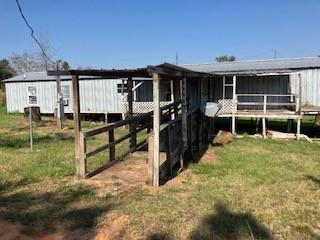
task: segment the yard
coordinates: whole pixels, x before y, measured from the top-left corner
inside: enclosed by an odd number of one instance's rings
[[[36,126],[34,130],[35,139],[33,153],[28,148],[28,126],[24,124],[22,116],[18,114],[7,115],[4,108],[0,108],[0,219],[0,238],[15,239],[20,236],[38,239],[90,239],[95,237],[101,239],[270,239],[320,239],[320,144],[301,141],[276,141],[257,139],[244,135],[224,147],[210,147],[200,163],[192,163],[177,177],[158,189],[144,186],[125,193],[113,195],[109,194],[104,195],[98,194],[84,182],[74,178],[74,160],[72,122],[68,120],[63,130],[57,130],[52,119],[46,117],[42,126]],[[84,122],[85,127],[93,126],[97,123]],[[95,144],[99,142],[100,138],[92,140]],[[320,128],[318,125],[315,130],[319,132]]]

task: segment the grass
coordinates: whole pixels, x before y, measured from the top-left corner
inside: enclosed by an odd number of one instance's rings
[[[74,179],[74,166],[72,122],[67,121],[65,130],[57,130],[50,118],[45,118],[45,124],[34,127],[35,149],[32,153],[28,145],[28,128],[23,122],[23,117],[18,114],[6,114],[4,108],[0,108],[0,218],[8,221],[23,224],[26,231],[36,230],[47,233],[54,232],[62,228],[70,232],[80,229],[86,229],[87,237],[92,238],[97,234],[96,230],[107,224],[105,229],[110,229],[111,216],[127,216],[126,221],[116,227],[118,238],[131,239],[214,239],[251,239],[267,239],[271,238],[282,239],[318,239],[315,232],[320,225],[320,144],[312,144],[302,141],[278,141],[255,139],[245,136],[223,147],[209,147],[209,151],[214,151],[216,158],[214,164],[192,163],[175,179],[159,189],[144,187],[135,189],[128,193],[114,196],[109,195],[97,196],[94,191],[81,182]],[[92,168],[108,160],[107,154],[99,157],[90,159]],[[102,135],[92,139],[89,143],[92,147],[107,141],[106,136]],[[85,128],[96,126],[98,123],[84,122]],[[121,129],[116,133],[117,137],[126,133],[127,129]],[[244,121],[240,127],[250,125]],[[119,152],[125,147],[125,142]],[[143,138],[143,134],[138,137]]]

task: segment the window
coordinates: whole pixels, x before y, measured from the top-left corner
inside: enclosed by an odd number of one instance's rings
[[[61,88],[61,93],[63,98],[64,104],[64,106],[69,106],[70,98],[70,86],[68,85],[62,85]]]
[[[31,105],[36,105],[37,103],[36,88],[37,87],[32,86],[28,86],[28,104]]]
[[[127,84],[122,83],[118,83],[117,86],[117,93],[121,93],[121,94],[129,92],[128,91]]]

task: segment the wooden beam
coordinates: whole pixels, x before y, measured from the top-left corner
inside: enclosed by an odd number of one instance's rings
[[[154,111],[153,118],[153,130],[154,134],[153,151],[153,186],[159,186],[159,177],[160,157],[160,78],[158,73],[153,73],[153,113]]]
[[[80,162],[79,155],[80,157],[80,134],[81,128],[80,109],[80,105],[79,86],[79,80],[78,75],[72,75],[72,84],[73,104],[73,109],[74,129],[74,133],[75,153],[76,173],[77,176],[81,177]]]

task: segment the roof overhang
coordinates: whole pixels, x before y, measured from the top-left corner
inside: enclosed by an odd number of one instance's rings
[[[108,79],[128,78],[126,79],[134,78],[144,78],[146,79],[151,78],[154,73],[158,73],[161,77],[161,79],[171,79],[169,80],[181,79],[185,77],[191,78],[194,77],[205,78],[214,76],[213,74],[194,71],[189,69],[168,63],[164,63],[159,65],[153,66],[150,65],[144,68],[128,69],[74,69],[67,71],[48,71],[48,76],[68,75],[87,76]]]

